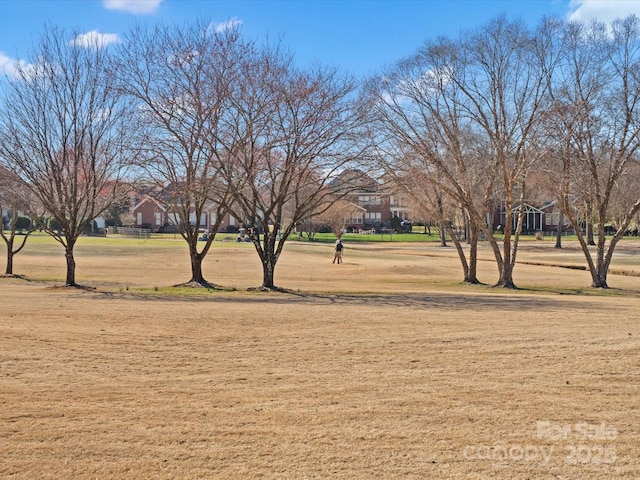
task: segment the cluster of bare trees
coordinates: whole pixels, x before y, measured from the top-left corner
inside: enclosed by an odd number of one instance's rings
[[[225,213],[233,214],[247,231],[263,264],[263,288],[274,288],[274,270],[286,239],[296,229],[324,215],[324,222],[340,229],[352,206],[340,199],[358,184],[334,181],[358,163],[373,167],[403,189],[426,217],[437,218],[443,232],[447,230],[460,256],[465,282],[477,283],[478,241],[484,236],[492,248],[500,276],[497,284],[511,289],[526,201],[533,196],[532,184],[554,198],[576,232],[596,287],[607,287],[607,273],[614,249],[640,210],[640,188],[633,175],[638,171],[640,76],[640,21],[634,16],[606,25],[543,19],[535,28],[502,17],[457,37],[427,41],[415,54],[366,82],[359,93],[357,83],[335,70],[321,67],[300,69],[280,46],[248,41],[237,28],[219,28],[202,21],[179,27],[166,25],[134,29],[116,46],[76,41],[77,36],[49,26],[33,49],[31,63],[18,63],[15,76],[5,79],[0,107],[0,160],[6,180],[1,202],[14,201],[11,210],[52,215],[57,225],[40,223],[64,248],[67,261],[66,285],[75,286],[74,245],[90,221],[108,209],[137,178],[151,191],[160,191],[183,227],[180,232],[189,247],[192,275],[189,283],[211,286],[202,274],[202,265]],[[499,201],[506,217],[500,236],[495,236],[487,219]],[[198,243],[203,214],[216,211],[208,241]],[[10,259],[25,243],[14,248],[14,237],[3,233]],[[607,242],[604,227],[615,224],[616,234]]]
[[[595,287],[607,287],[607,271],[615,247],[640,210],[640,186],[633,180],[638,170],[638,148],[640,144],[640,20],[632,16],[607,25],[544,19],[535,28],[501,17],[482,27],[454,38],[441,38],[428,42],[414,55],[367,82],[365,90],[372,133],[384,170],[424,208],[439,216],[443,225],[450,225],[452,216],[463,217],[470,248],[466,250],[453,230],[449,231],[458,250],[466,282],[476,283],[477,242],[481,234],[489,240],[500,275],[498,285],[514,288],[513,275],[525,206],[531,191],[528,181],[544,182],[550,197],[555,198],[578,235]],[[494,234],[487,219],[498,200],[502,202],[505,219],[502,239]],[[591,249],[581,226],[593,224],[597,238],[595,249]],[[614,223],[616,234],[607,242],[604,226]]]
[[[128,145],[132,123],[126,103],[113,84],[110,72],[110,54],[97,43],[79,46],[60,30],[48,27],[38,43],[34,45],[33,57],[38,63],[18,65],[15,76],[5,82],[0,117],[0,157],[4,166],[42,210],[55,218],[57,225],[45,224],[41,225],[64,247],[67,266],[66,285],[75,285],[75,269],[74,246],[88,223],[101,214],[115,198],[130,157]]]
[[[209,251],[217,229],[227,211],[239,219],[248,232],[263,264],[263,288],[274,288],[274,271],[284,243],[299,221],[326,210],[341,194],[328,186],[331,179],[357,159],[361,150],[363,116],[357,106],[355,81],[335,70],[319,67],[303,70],[294,65],[292,56],[276,46],[246,40],[237,28],[220,28],[202,21],[184,26],[161,26],[133,29],[120,44],[113,47],[75,42],[77,36],[49,27],[33,49],[33,63],[17,64],[15,77],[6,79],[0,111],[0,162],[57,222],[56,229],[42,225],[66,250],[68,286],[76,286],[73,247],[86,226],[120,197],[123,186],[141,182],[152,191],[160,191],[181,225],[180,233],[188,245],[192,274],[189,283],[212,286],[202,274],[202,262]],[[203,214],[217,210],[208,241],[198,243]]]

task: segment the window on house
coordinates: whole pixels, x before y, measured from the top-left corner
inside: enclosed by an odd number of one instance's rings
[[[156,212],[155,215],[155,225],[158,226],[162,225],[162,215],[160,212]]]
[[[143,221],[142,223],[143,218],[142,216],[142,212],[137,212],[136,223],[138,225],[142,225]]]

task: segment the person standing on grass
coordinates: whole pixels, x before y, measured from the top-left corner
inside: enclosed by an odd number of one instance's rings
[[[334,250],[334,258],[332,263],[336,263],[336,260],[338,264],[342,263],[343,244],[342,243],[340,238],[336,242]]]

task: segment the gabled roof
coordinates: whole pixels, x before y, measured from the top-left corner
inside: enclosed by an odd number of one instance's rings
[[[149,195],[145,195],[140,201],[133,206],[132,211],[134,211],[141,207],[144,204],[148,202],[153,202],[162,212],[166,212],[167,208],[161,204],[158,200]]]
[[[330,187],[335,191],[344,193],[349,192],[376,193],[380,187],[379,183],[365,172],[357,169],[348,169],[338,174],[330,183]]]
[[[542,210],[527,203],[524,203],[524,212],[527,213],[544,213]],[[512,210],[513,213],[518,213],[520,209],[520,205],[516,205]]]

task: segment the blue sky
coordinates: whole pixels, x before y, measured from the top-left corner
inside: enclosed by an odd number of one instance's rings
[[[313,62],[336,66],[359,76],[375,73],[385,66],[413,53],[424,40],[442,35],[455,36],[462,30],[477,27],[502,13],[534,23],[544,15],[581,19],[598,18],[605,21],[632,13],[640,14],[640,0],[343,0],[235,1],[193,0],[0,0],[0,70],[9,71],[16,59],[28,60],[28,53],[32,40],[42,33],[44,22],[82,33],[93,32],[115,42],[135,23],[175,22],[182,23],[200,17],[219,23],[232,21],[241,23],[246,37],[281,39],[284,46],[294,52],[298,63],[305,66]]]

